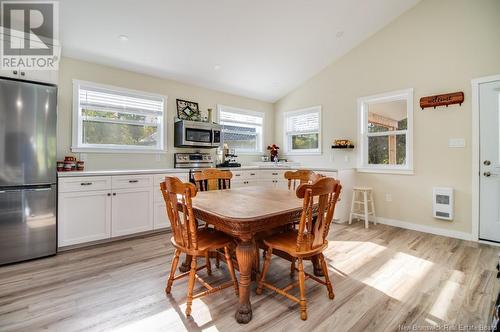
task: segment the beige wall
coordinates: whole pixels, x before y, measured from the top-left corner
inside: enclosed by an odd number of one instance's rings
[[[173,119],[176,113],[176,98],[198,102],[200,109],[204,111],[208,108],[216,109],[216,104],[221,104],[265,112],[264,145],[272,141],[273,115],[273,104],[219,92],[207,89],[136,73],[68,58],[62,58],[59,75],[58,136],[58,159],[70,153],[72,127],[72,79],[83,80],[161,94],[168,97],[167,108],[167,153],[158,155],[154,154],[104,154],[86,153],[86,167],[90,170],[115,169],[149,169],[173,167],[173,152],[191,151],[184,149],[176,150],[173,146]],[[254,161],[259,159],[260,156],[239,156],[242,162]]]
[[[359,174],[357,183],[374,187],[377,212],[382,217],[467,233],[471,231],[471,79],[487,75],[500,74],[500,0],[424,0],[419,4],[275,104],[276,143],[283,144],[283,111],[322,104],[323,152],[321,156],[297,157],[292,155],[290,159],[307,164],[341,166],[345,164],[344,155],[350,156],[352,161],[357,153],[336,152],[333,156],[329,147],[333,138],[348,137],[356,140],[356,101],[359,97],[414,87],[414,175]],[[433,186],[450,186],[455,188],[456,197],[455,208],[456,215],[454,222],[440,221],[432,217],[432,204],[431,195]],[[418,106],[419,99],[424,96],[464,90],[465,100],[464,105],[445,108],[420,110]],[[448,138],[466,138],[467,148],[448,148]],[[391,193],[393,202],[385,202],[385,193]]]

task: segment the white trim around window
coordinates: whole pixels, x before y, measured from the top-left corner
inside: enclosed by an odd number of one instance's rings
[[[378,173],[405,174],[410,175],[414,174],[413,163],[413,90],[412,88],[375,95],[358,98],[357,104],[358,118],[358,163],[357,172],[363,172]],[[370,104],[384,103],[399,100],[405,100],[407,107],[407,129],[403,130],[397,130],[381,132],[374,132],[368,133],[368,109]],[[401,165],[389,164],[369,164],[368,159],[369,154],[368,147],[368,137],[383,136],[389,135],[406,135],[406,157],[405,164]]]
[[[263,151],[263,144],[264,126],[266,121],[264,112],[257,111],[219,104],[217,106],[217,119],[222,128],[222,132],[221,139],[222,143],[228,143],[229,149],[234,148],[236,153],[240,155],[262,155]],[[226,130],[225,125],[233,127],[249,128],[254,132],[248,133],[244,132],[232,131],[232,134],[237,135],[255,135],[255,148],[241,148],[236,147],[229,142],[224,142],[224,138],[227,133]],[[227,115],[224,121],[224,116],[220,115],[225,112]]]
[[[284,136],[283,140],[285,147],[285,155],[320,155],[322,152],[322,131],[321,118],[322,106],[318,105],[296,110],[284,112],[283,119],[283,130]],[[317,148],[293,148],[293,142],[292,144],[293,137],[302,135],[317,135]],[[305,125],[301,128],[300,124],[294,125],[294,118],[297,120],[303,120],[308,117],[311,119],[309,126]]]
[[[72,133],[72,152],[105,153],[166,153],[166,143],[165,108],[167,97],[162,95],[80,80],[73,80],[73,110]],[[151,139],[154,145],[144,144],[145,139],[139,144],[93,143],[88,143],[84,138],[84,122],[92,122],[109,125],[142,126],[156,129],[151,135]],[[89,107],[93,113],[108,114],[105,116],[85,115],[82,108]]]

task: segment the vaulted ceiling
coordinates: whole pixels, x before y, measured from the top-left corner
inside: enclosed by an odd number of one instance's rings
[[[418,0],[197,0],[61,0],[60,5],[60,35],[63,48],[63,55],[205,87],[230,93],[273,102],[285,95],[416,4]]]

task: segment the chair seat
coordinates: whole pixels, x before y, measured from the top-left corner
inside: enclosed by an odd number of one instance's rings
[[[197,250],[193,250],[186,248],[179,243],[178,244],[173,236],[171,239],[171,241],[174,246],[184,252],[191,254],[196,254],[200,252],[204,252],[208,250],[215,250],[227,246],[231,243],[233,239],[229,236],[219,231],[215,230],[211,228],[206,228],[202,229],[198,229],[197,234],[197,240],[198,248]]]
[[[301,247],[297,249],[297,244],[298,230],[291,230],[286,232],[278,234],[273,235],[264,239],[263,241],[266,246],[270,248],[279,250],[285,252],[294,257],[306,257],[320,253],[328,246],[327,242],[313,248],[313,237],[304,236],[303,241]]]

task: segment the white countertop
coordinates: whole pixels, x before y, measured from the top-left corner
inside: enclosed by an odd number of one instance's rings
[[[90,176],[103,176],[120,175],[143,174],[152,174],[175,173],[188,173],[190,169],[170,168],[165,169],[146,169],[124,170],[104,170],[82,171],[58,172],[58,177],[67,177]]]
[[[185,173],[189,172],[189,169],[175,168],[167,168],[165,169],[147,169],[125,170],[104,170],[82,171],[58,172],[58,177],[71,177],[94,176],[128,175],[139,174],[154,174],[177,173]],[[315,171],[333,172],[338,171],[338,169],[332,168],[310,167],[298,166],[300,167],[293,167],[286,165],[277,165],[275,166],[272,165],[268,166],[249,166],[221,168],[221,169],[240,170],[287,170],[292,169],[296,170],[303,169],[309,169]]]

